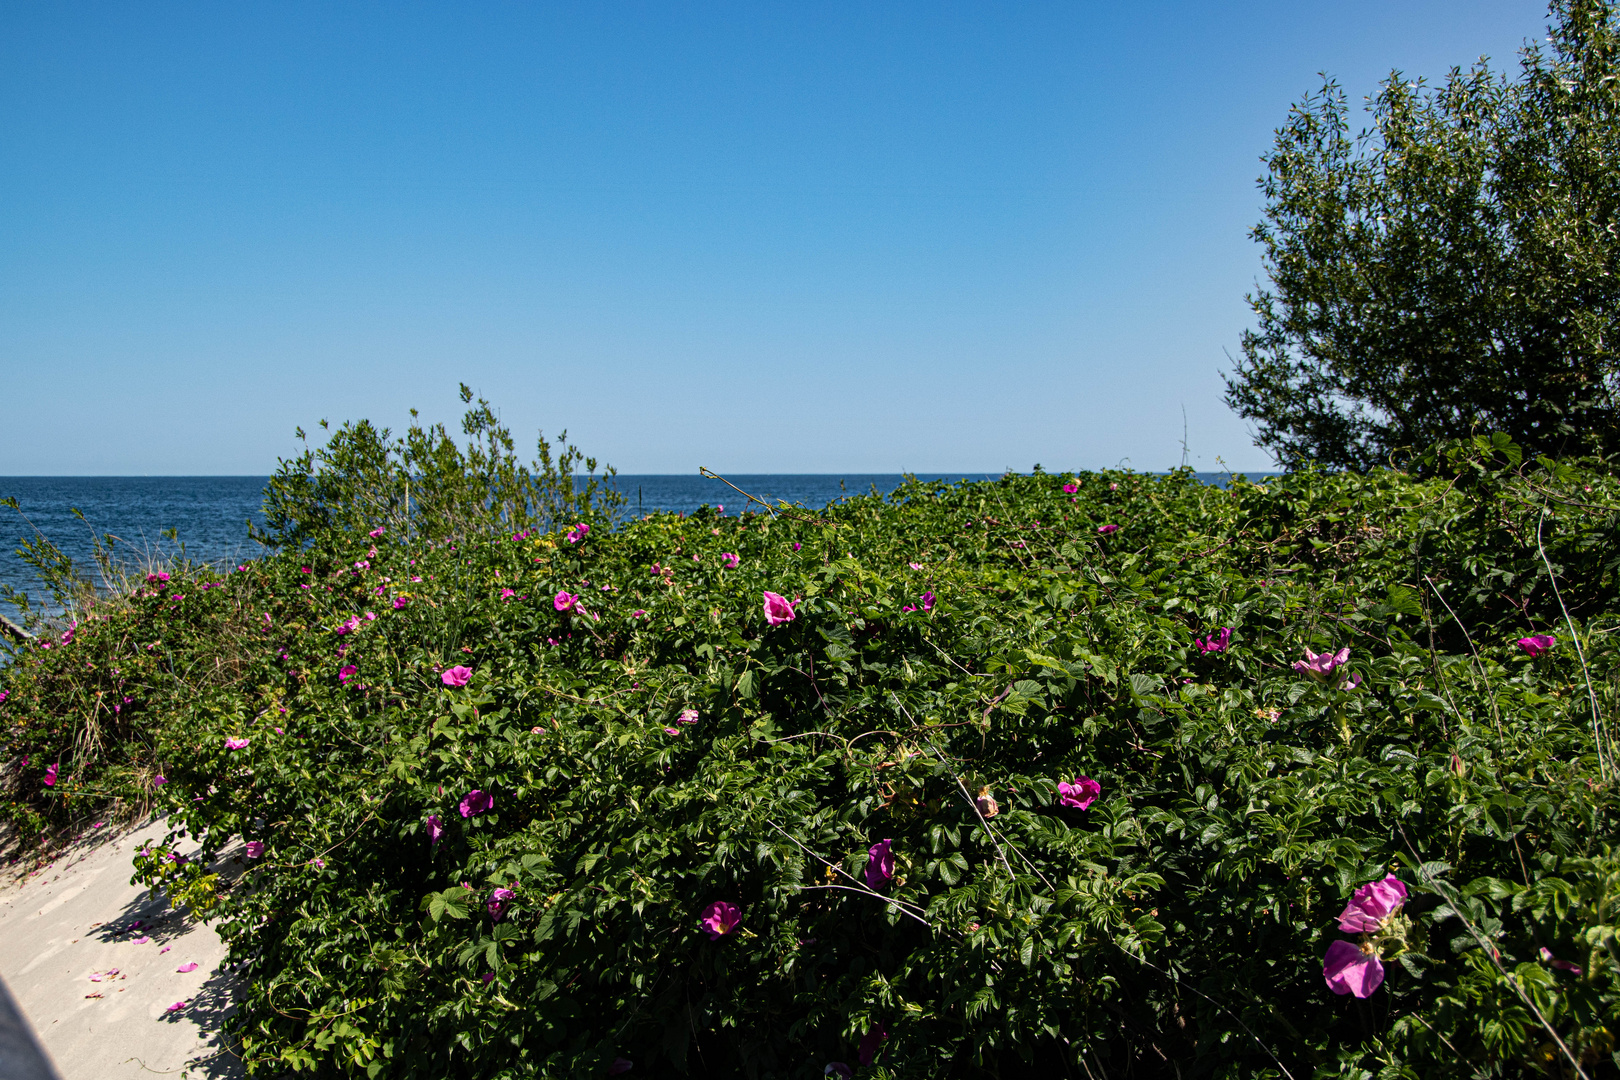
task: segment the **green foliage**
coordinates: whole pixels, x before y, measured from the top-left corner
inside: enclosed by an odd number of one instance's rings
[[[366,421],[344,424],[324,446],[281,461],[268,486],[264,506],[267,528],[254,537],[268,547],[298,547],[332,531],[386,528],[396,535],[428,539],[551,528],[578,521],[611,522],[625,505],[625,497],[610,485],[616,471],[609,465],[600,480],[596,475],[598,462],[567,442],[565,431],[554,445],[541,434],[537,439],[537,460],[527,466],[516,456],[514,440],[485,400],[480,397],[464,416],[465,450],[440,423],[427,428],[414,423],[400,439]],[[460,388],[463,403],[473,403],[473,392],[463,383]],[[587,472],[582,484],[575,477],[581,463]]]
[[[835,1060],[866,1076],[1460,1077],[1616,1074],[1620,861],[1609,725],[1620,687],[1615,643],[1620,483],[1575,461],[1523,460],[1512,442],[1479,438],[1432,454],[1418,473],[1302,474],[1217,491],[1188,475],[1017,476],[956,486],[918,482],[812,513],[656,515],[615,529],[426,541],[356,519],[224,577],[158,582],[61,643],[18,651],[0,717],[18,760],[7,775],[11,814],[64,824],[111,797],[158,802],[175,836],[153,837],[142,873],[217,922],[246,981],[235,1029],[254,1075],[457,1077],[601,1076],[621,1056],[641,1075],[817,1077]],[[1392,871],[1411,891],[1381,989],[1363,1001],[1326,988],[1321,960],[1353,890]],[[1303,652],[1347,647],[1355,688],[1295,671]],[[78,736],[90,702],[131,698],[94,751]],[[711,941],[699,921],[716,900],[741,908],[739,929]],[[1102,786],[1089,810],[1063,805],[1056,785],[1086,775]],[[236,878],[212,861],[240,838],[265,845]],[[894,879],[868,887],[868,848],[893,840]],[[182,833],[202,841],[204,857],[177,868],[164,846]],[[767,625],[763,591],[798,600],[793,621]],[[473,789],[493,795],[491,810],[464,817],[457,808]],[[1546,632],[1558,645],[1533,659],[1514,640]],[[858,1064],[858,1043],[887,1033],[873,1064]],[[1194,646],[1222,626],[1233,628],[1224,652]],[[513,892],[497,919],[488,907],[497,887]],[[441,679],[456,664],[472,669],[464,687]],[[60,781],[41,786],[43,763],[60,760]]]
[[[1270,286],[1249,298],[1259,325],[1243,336],[1241,357],[1228,380],[1227,403],[1258,426],[1258,440],[1287,468],[1306,464],[1363,469],[1387,465],[1390,456],[1482,430],[1506,432],[1531,454],[1620,451],[1620,240],[1620,23],[1611,0],[1556,0],[1551,9],[1550,51],[1528,46],[1516,81],[1493,75],[1483,61],[1434,88],[1393,72],[1370,101],[1372,128],[1353,138],[1346,98],[1332,80],[1294,109],[1266,160],[1265,219],[1251,234],[1262,245]]]

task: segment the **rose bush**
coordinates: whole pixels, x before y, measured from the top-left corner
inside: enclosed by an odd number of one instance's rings
[[[1448,1076],[1613,1074],[1620,863],[1610,722],[1620,682],[1612,631],[1620,606],[1620,484],[1589,464],[1519,461],[1510,443],[1482,439],[1441,452],[1417,475],[1300,475],[1212,489],[1183,474],[1012,475],[984,484],[908,483],[889,496],[739,515],[656,515],[617,527],[487,530],[428,536],[344,512],[330,529],[302,517],[301,541],[227,576],[189,567],[79,618],[71,640],[22,645],[3,674],[7,812],[21,828],[66,829],[112,802],[131,818],[162,810],[174,836],[154,835],[141,873],[219,924],[245,987],[233,1028],[253,1073],[434,1077],[657,1075],[752,1076]],[[209,865],[234,837],[255,845],[237,877]],[[202,841],[204,857],[182,865],[164,857],[181,833]]]

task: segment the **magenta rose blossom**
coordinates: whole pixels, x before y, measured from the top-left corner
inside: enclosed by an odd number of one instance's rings
[[[249,747],[249,740],[245,738],[241,738],[227,737],[224,741],[225,749],[233,751]]]
[[[1339,917],[1340,929],[1346,933],[1372,933],[1380,929],[1386,919],[1400,911],[1408,897],[1407,888],[1391,873],[1383,880],[1366,884],[1355,891],[1350,902]]]
[[[1119,526],[1115,524],[1106,524],[1098,527],[1097,532],[1102,535],[1108,535],[1118,531]]]
[[[1306,660],[1293,662],[1292,668],[1295,672],[1307,675],[1319,681],[1324,681],[1348,660],[1350,649],[1346,647],[1336,652],[1312,653],[1308,648],[1305,650]]]
[[[1076,494],[1079,489],[1078,483],[1072,482],[1068,482],[1063,485],[1062,489],[1065,494]]]
[[[858,1044],[858,1057],[861,1065],[871,1065],[881,1051],[883,1044],[889,1037],[885,1029],[880,1026],[867,1031]]]
[[[262,841],[252,840],[245,843],[245,849],[247,857],[251,859],[256,859],[262,857],[265,849],[265,845]]]
[[[1066,781],[1060,781],[1058,787],[1061,805],[1086,810],[1100,794],[1100,783],[1086,776],[1078,776],[1072,784]]]
[[[487,811],[493,808],[494,802],[492,795],[481,790],[475,789],[464,796],[459,805],[459,810],[462,817],[467,818]]]
[[[503,887],[497,887],[492,893],[490,898],[487,902],[487,909],[493,921],[500,921],[506,906],[515,896],[515,892],[511,889]]]
[[[727,568],[737,568],[740,563],[740,558],[737,554],[722,552],[721,559]]]
[[[429,815],[425,821],[425,826],[430,839],[430,846],[436,846],[444,831],[441,819],[438,815]]]
[[[579,601],[579,595],[570,594],[564,590],[557,593],[554,597],[554,607],[557,612],[568,613],[575,610]]]
[[[1384,971],[1380,958],[1368,946],[1366,950],[1349,941],[1340,939],[1332,942],[1328,948],[1323,963],[1323,974],[1329,988],[1336,994],[1351,994],[1358,998],[1367,998],[1383,983]]]
[[[339,670],[339,676],[340,682],[345,683],[359,672],[356,665],[346,665]]]
[[[782,596],[766,590],[763,595],[764,599],[763,609],[768,624],[772,626],[792,621],[796,618],[792,603]]]
[[[58,773],[59,765],[54,763],[47,768],[44,779],[45,786],[54,786]]]
[[[1555,969],[1567,971],[1575,975],[1583,974],[1583,968],[1569,961],[1563,960],[1555,957],[1548,948],[1542,947],[1539,951],[1540,958]]]
[[[1552,635],[1537,635],[1518,639],[1515,643],[1525,651],[1533,659],[1552,648],[1556,643],[1556,637]]]
[[[865,884],[870,888],[875,889],[885,886],[892,880],[895,870],[895,861],[892,851],[893,839],[885,839],[869,847],[869,858],[864,871]]]
[[[1221,627],[1217,633],[1211,633],[1207,640],[1195,638],[1195,644],[1202,654],[1225,652],[1229,644],[1232,628],[1228,627]]]
[[[1328,986],[1337,994],[1350,994],[1362,999],[1370,996],[1383,983],[1384,971],[1380,955],[1380,938],[1370,937],[1385,932],[1391,919],[1399,913],[1408,897],[1407,888],[1392,873],[1380,881],[1370,882],[1357,889],[1338,920],[1342,932],[1368,935],[1360,945],[1340,939],[1330,943],[1323,961],[1323,976]]]
[[[472,671],[469,667],[458,665],[445,670],[441,675],[441,680],[444,685],[451,687],[464,687],[470,679]]]
[[[737,906],[728,902],[717,901],[710,904],[703,912],[701,923],[705,932],[711,940],[715,940],[734,931],[741,921],[741,912]]]

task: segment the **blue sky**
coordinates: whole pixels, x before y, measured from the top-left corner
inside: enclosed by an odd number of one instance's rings
[[[0,21],[0,474],[264,474],[294,448],[293,426],[362,416],[399,428],[414,405],[426,419],[456,421],[460,380],[487,396],[522,439],[560,429],[625,472],[880,472],[1171,466],[1180,462],[1184,420],[1194,466],[1268,467],[1220,396],[1261,264],[1246,231],[1259,219],[1258,160],[1290,107],[1328,71],[1360,98],[1391,68],[1434,78],[1485,53],[1507,68],[1524,39],[1546,33],[1544,5],[1516,0],[1189,3],[313,4],[5,4]]]

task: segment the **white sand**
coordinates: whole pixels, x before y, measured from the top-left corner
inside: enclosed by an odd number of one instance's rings
[[[232,978],[219,969],[226,950],[213,929],[186,918],[142,887],[129,884],[133,853],[143,840],[161,840],[165,829],[159,821],[114,836],[106,829],[92,831],[53,862],[34,871],[20,863],[8,869],[0,886],[0,975],[64,1080],[133,1080],[156,1073],[222,1080],[245,1075],[238,1059],[220,1046],[221,1023],[231,1010]],[[198,966],[185,974],[176,970],[193,962]],[[167,1011],[175,1002],[186,1002],[181,1011]]]

